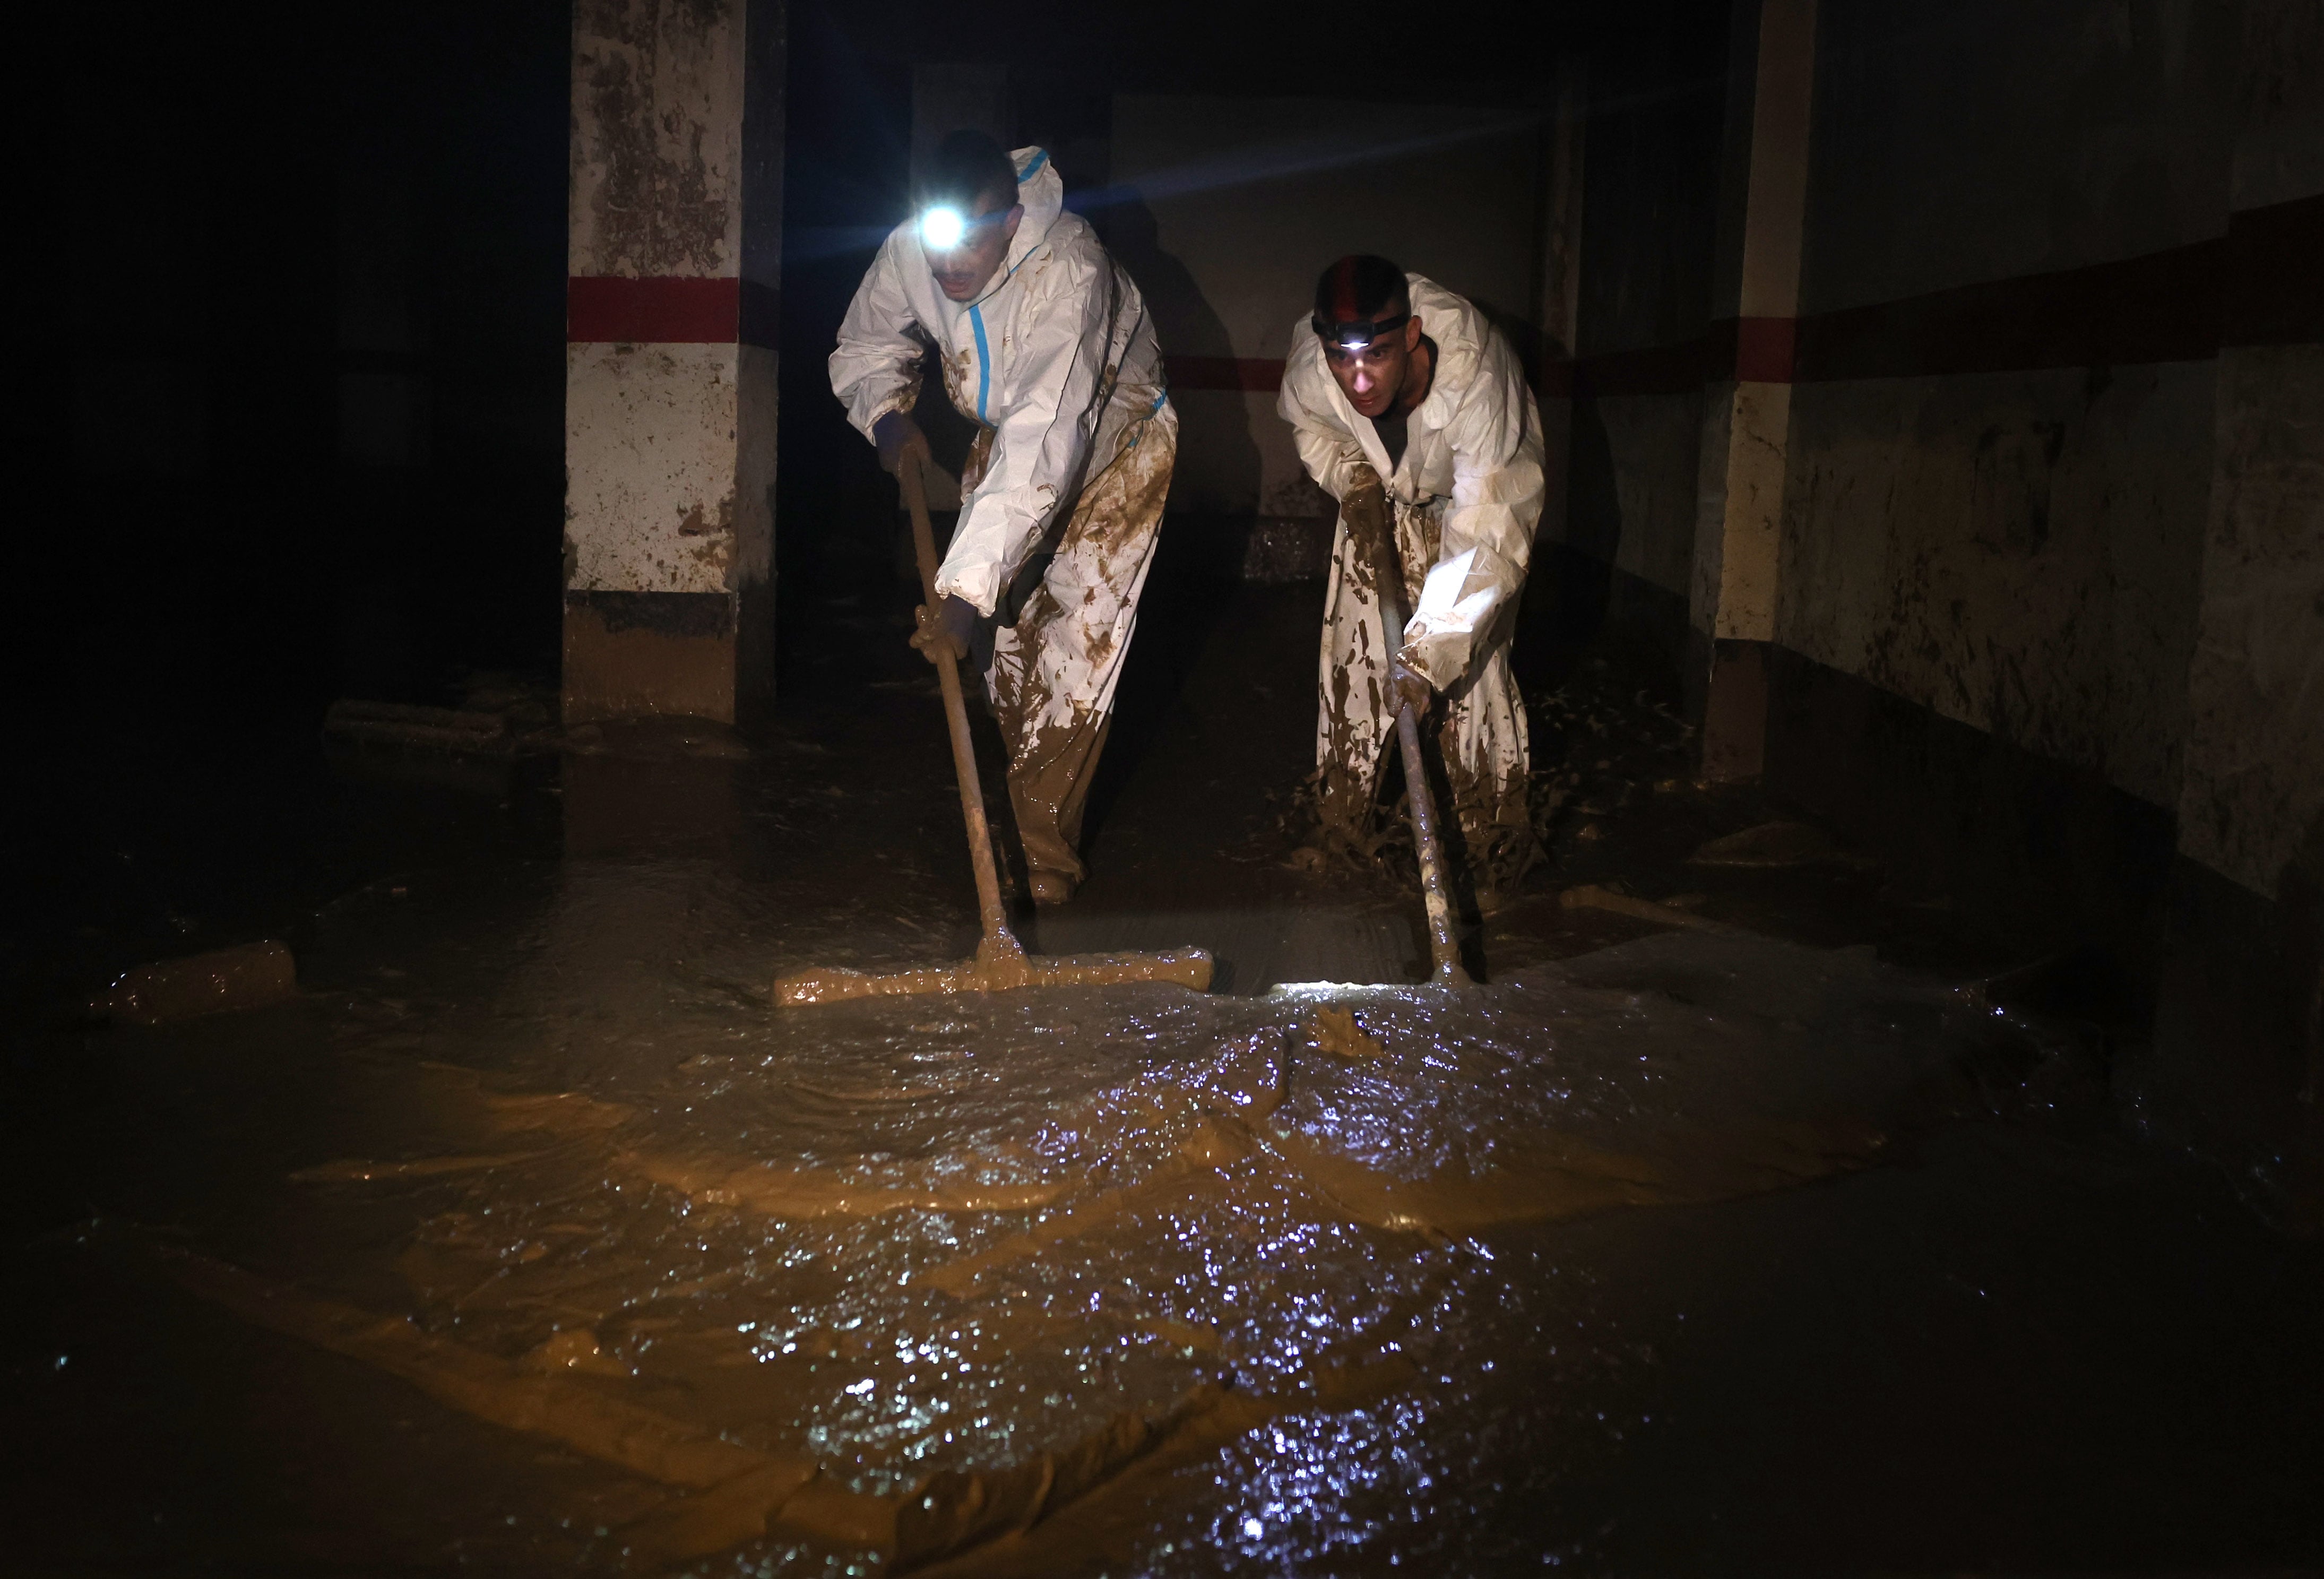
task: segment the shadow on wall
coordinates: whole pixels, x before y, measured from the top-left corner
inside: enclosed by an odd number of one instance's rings
[[[1185,263],[1160,245],[1158,223],[1141,191],[1130,186],[1116,190],[1093,217],[1113,256],[1127,269],[1144,297],[1164,354],[1185,371],[1197,371],[1196,384],[1215,383],[1233,367],[1234,352],[1226,327]],[[1250,403],[1231,390],[1194,387],[1173,394],[1180,422],[1178,476],[1174,480],[1170,505],[1173,513],[1226,514],[1234,502],[1257,498],[1260,479],[1259,452],[1250,429]]]
[[[1565,657],[1604,628],[1614,609],[1615,563],[1622,538],[1622,518],[1610,437],[1594,402],[1578,399],[1572,402],[1566,476],[1567,527],[1563,542],[1537,540],[1512,657],[1521,684],[1553,684],[1562,672]]]

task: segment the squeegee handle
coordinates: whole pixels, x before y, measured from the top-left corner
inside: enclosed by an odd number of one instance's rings
[[[1009,938],[991,837],[982,793],[957,663],[949,651],[931,651],[943,697],[979,900],[982,929],[988,939]],[[899,483],[910,519],[916,555],[927,608],[932,612],[940,605],[935,584],[939,566],[927,505],[924,481],[917,455],[907,450],[899,467]]]
[[[1431,941],[1434,967],[1432,980],[1438,985],[1467,984],[1471,980],[1461,961],[1446,866],[1438,833],[1434,797],[1423,753],[1417,712],[1396,691],[1396,721]],[[1388,535],[1374,523],[1360,533],[1372,565],[1384,629],[1391,653],[1397,645],[1405,624],[1402,595],[1402,565]]]

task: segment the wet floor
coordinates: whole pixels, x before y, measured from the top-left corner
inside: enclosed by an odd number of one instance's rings
[[[1740,1571],[2264,1571],[2324,1565],[2324,1251],[2271,1229],[2215,1170],[2139,1139],[2135,1013],[2026,983],[1929,895],[1893,891],[1874,861],[1797,833],[1744,845],[1744,863],[1690,863],[1704,842],[1762,826],[1783,810],[1692,787],[1668,706],[1614,656],[1575,658],[1536,716],[1550,868],[1469,939],[1487,983],[1458,1000],[1422,990],[1417,905],[1391,880],[1298,868],[1276,823],[1308,750],[1314,591],[1165,587],[1092,810],[1092,880],[1071,908],[1028,920],[1042,950],[1213,946],[1222,992],[1142,987],[772,1009],[771,980],[809,964],[891,969],[965,955],[975,916],[933,688],[876,595],[825,608],[838,658],[753,747],[681,725],[576,732],[562,751],[502,763],[234,748],[78,794],[30,870],[55,898],[12,946],[10,1420],[26,1453],[3,1496],[14,1567],[27,1572],[1274,1574]],[[271,937],[296,956],[296,993],[235,1013],[96,1022],[72,1006],[124,966]]]

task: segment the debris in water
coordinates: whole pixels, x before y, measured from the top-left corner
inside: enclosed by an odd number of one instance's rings
[[[363,744],[380,743],[421,747],[462,753],[506,754],[515,744],[508,718],[503,713],[405,705],[357,699],[343,699],[334,703],[326,714],[323,731],[327,738]]]
[[[120,977],[104,995],[91,1002],[92,1012],[154,1027],[212,1014],[265,1007],[296,995],[295,961],[281,943],[270,940],[135,967]]]
[[[1360,1027],[1351,1011],[1318,1008],[1307,1029],[1308,1038],[1321,1052],[1353,1062],[1384,1057],[1386,1050],[1378,1039]]]
[[[1772,821],[1707,842],[1688,857],[1690,865],[1770,868],[1825,864],[1852,864],[1854,859],[1838,848],[1821,830],[1795,821]]]
[[[629,1153],[619,1159],[653,1181],[682,1191],[693,1201],[706,1205],[743,1206],[774,1218],[796,1220],[826,1217],[867,1217],[904,1210],[974,1213],[1025,1211],[1045,1206],[1065,1193],[1063,1183],[984,1185],[964,1179],[939,1179],[918,1185],[851,1178],[829,1170],[787,1168],[768,1165],[738,1165],[726,1159],[694,1160]]]
[[[1722,924],[1674,906],[1643,900],[1598,885],[1579,885],[1563,890],[1560,896],[1560,905],[1566,909],[1596,909],[1660,925],[1706,930],[1729,930]]]
[[[530,1369],[552,1372],[566,1369],[597,1375],[625,1378],[633,1374],[632,1368],[603,1352],[594,1334],[585,1328],[558,1330],[525,1357],[525,1363]]]

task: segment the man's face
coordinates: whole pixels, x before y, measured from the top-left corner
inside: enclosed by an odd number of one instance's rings
[[[1416,313],[1397,330],[1377,337],[1363,347],[1352,348],[1326,340],[1323,349],[1328,366],[1351,405],[1363,416],[1375,419],[1386,414],[1396,402],[1411,371],[1413,355],[1422,337],[1422,326]]]
[[[992,277],[1008,251],[1022,217],[1022,207],[989,195],[980,199],[969,217],[959,244],[947,250],[936,250],[923,235],[923,250],[932,274],[945,296],[954,301],[974,300]]]

